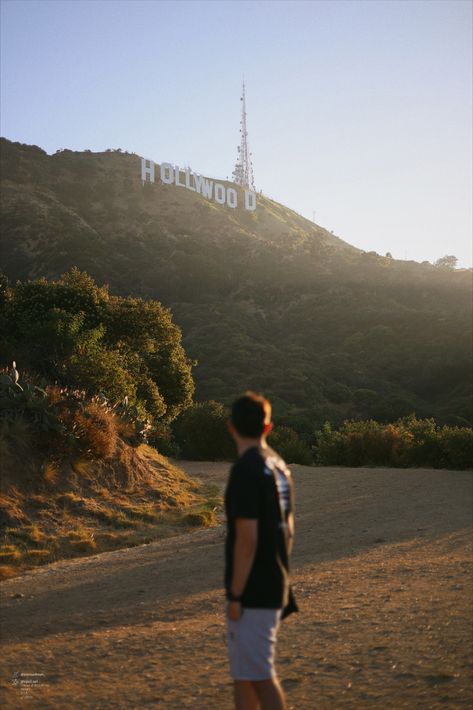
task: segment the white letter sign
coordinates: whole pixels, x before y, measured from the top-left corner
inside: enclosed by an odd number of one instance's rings
[[[202,191],[203,182],[203,178],[200,174],[193,173],[195,187],[195,191],[200,194]]]
[[[168,163],[162,163],[160,173],[161,177],[161,181],[166,184],[172,184],[174,181],[174,173],[173,166]]]
[[[255,192],[247,190],[245,190],[245,208],[248,210],[254,211],[256,208],[256,196]]]
[[[236,208],[237,206],[237,193],[235,189],[231,188],[227,188],[227,205],[232,208]]]
[[[215,201],[219,204],[225,204],[226,197],[225,192],[225,188],[222,184],[216,183],[214,187],[214,197]]]
[[[204,197],[209,200],[213,200],[220,205],[226,205],[230,208],[234,209],[238,207],[238,202],[241,186],[236,186],[238,190],[233,187],[229,187],[206,178],[199,174],[194,172],[188,167],[182,170],[184,174],[184,183],[181,179],[181,170],[179,166],[163,162],[159,168],[161,183],[168,185],[174,184],[179,187],[183,187]],[[155,162],[141,157],[141,177],[143,185],[146,182],[155,183]],[[244,192],[244,209],[251,211],[256,210],[257,202],[255,191],[247,189]]]
[[[143,183],[147,181],[153,183],[155,182],[155,165],[153,161],[142,158],[141,161],[141,178]],[[149,165],[146,164],[149,163]]]
[[[212,197],[212,192],[214,184],[213,182],[204,178],[203,182],[202,193],[207,199],[211,199]]]
[[[192,187],[190,183],[190,172],[191,172],[189,168],[186,168],[185,175],[185,184],[186,188],[192,191],[195,191],[195,187]]]

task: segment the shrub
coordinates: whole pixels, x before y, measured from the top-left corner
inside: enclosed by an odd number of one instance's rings
[[[134,446],[146,440],[146,436],[151,426],[149,419],[135,406],[130,406],[126,400],[119,405],[114,405],[103,395],[89,396],[83,391],[55,385],[40,387],[34,383],[35,379],[25,372],[17,384],[5,371],[0,371],[0,454],[5,456],[14,452],[19,455],[33,445],[40,448],[46,458],[42,470],[43,480],[47,483],[55,483],[59,472],[58,461],[84,454],[90,458],[113,458],[120,434]]]
[[[437,468],[465,469],[473,465],[473,429],[466,427],[438,427],[433,419],[418,420],[413,414],[398,420],[392,424],[381,424],[373,420],[359,421],[345,421],[338,430],[334,430],[328,422],[316,434],[317,448],[316,460],[319,465],[343,465],[348,466],[381,465],[398,467],[419,466],[427,466]]]
[[[64,365],[64,371],[66,380],[70,386],[85,389],[90,395],[102,391],[107,397],[116,402],[122,400],[127,395],[131,400],[136,400],[136,382],[133,377],[125,368],[123,359],[118,352],[106,350],[105,348],[95,347],[91,348],[85,348],[79,353],[73,353]]]
[[[438,435],[437,427],[434,419],[417,419],[413,414],[398,420],[395,426],[403,433],[406,440],[409,440],[409,445],[401,454],[399,464],[407,466],[429,466],[435,468],[441,466],[442,454],[441,440]]]
[[[181,449],[177,442],[173,439],[173,433],[170,425],[164,422],[160,422],[156,428],[151,432],[148,438],[150,444],[155,448],[163,455],[167,457],[179,458],[181,455]]]
[[[181,342],[181,331],[172,321],[171,313],[157,301],[126,297],[110,296],[107,287],[98,287],[88,274],[74,267],[57,281],[38,280],[23,283],[19,281],[12,287],[0,279],[0,336],[2,340],[1,356],[4,366],[15,357],[20,367],[65,387],[84,390],[89,396],[101,392],[114,403],[127,398],[130,404],[142,409],[156,422],[163,420],[170,422],[191,403],[194,387],[192,372],[193,362],[188,359]]]
[[[394,451],[396,452],[395,456],[398,460],[404,443],[399,431],[390,426],[385,428],[374,420],[361,421],[345,421],[338,431],[333,429],[329,423],[325,424],[321,431],[316,432],[317,450],[317,462],[326,465],[343,465],[350,466],[373,465],[381,465],[391,460]]]
[[[289,463],[294,463],[306,465],[311,465],[313,461],[312,455],[310,449],[295,430],[286,426],[276,426],[269,435],[268,439],[268,443],[270,447],[275,449],[279,454],[283,458]]]
[[[465,427],[450,427],[444,426],[439,433],[439,437],[442,443],[443,453],[444,458],[442,462],[446,468],[461,469],[473,468],[473,429]]]
[[[210,401],[195,403],[182,414],[177,421],[174,430],[177,443],[181,447],[184,458],[200,460],[223,460],[231,458],[235,455],[235,447],[226,425],[229,414],[221,403],[210,400]]]
[[[61,432],[63,428],[58,418],[54,413],[45,390],[29,382],[15,383],[6,371],[0,371],[0,419],[8,424],[12,424],[20,418],[29,423],[35,428],[42,431],[51,431]]]
[[[95,401],[91,401],[75,413],[73,422],[82,450],[90,456],[94,458],[102,458],[107,459],[112,458],[116,450],[118,435],[114,414]]]

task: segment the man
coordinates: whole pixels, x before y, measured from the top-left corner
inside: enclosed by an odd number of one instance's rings
[[[230,670],[234,682],[235,710],[282,710],[286,707],[284,695],[276,675],[274,659],[277,632],[283,609],[287,608],[289,596],[289,560],[294,532],[294,498],[292,477],[283,460],[266,444],[266,437],[272,429],[270,402],[263,397],[252,392],[248,392],[233,403],[228,427],[237,447],[238,457],[231,469],[225,495],[225,507],[227,519],[227,533],[225,555],[225,585],[227,602],[227,635]]]

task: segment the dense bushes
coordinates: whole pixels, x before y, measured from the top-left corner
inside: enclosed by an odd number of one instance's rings
[[[171,425],[164,420],[154,426],[144,407],[138,407],[127,400],[115,404],[102,394],[89,395],[83,390],[47,384],[36,375],[22,377],[17,384],[6,370],[0,370],[0,450],[19,449],[25,444],[35,443],[36,447],[56,459],[78,454],[105,459],[113,457],[119,437],[134,445],[147,440],[165,454],[199,460],[233,460],[237,455],[235,445],[227,430],[228,411],[220,402],[210,401],[194,403],[185,409]],[[438,427],[433,419],[418,419],[412,414],[391,424],[382,424],[374,420],[346,421],[336,430],[327,422],[315,435],[315,461],[310,447],[293,428],[282,425],[275,426],[267,441],[288,463],[327,465],[360,466],[420,467],[467,469],[473,465],[473,429],[465,427]]]
[[[473,463],[473,430],[466,427],[438,427],[433,419],[417,419],[413,414],[390,424],[383,424],[373,420],[361,421],[346,421],[336,430],[327,422],[322,429],[315,433],[316,446],[311,448],[295,430],[282,424],[275,427],[268,437],[268,444],[289,463],[316,465],[419,467],[462,469],[470,468]],[[174,423],[174,439],[179,454],[185,458],[201,460],[233,460],[236,456],[236,449],[226,429],[228,412],[221,403],[213,401],[194,403]]]
[[[283,425],[274,427],[268,438],[268,443],[270,447],[274,448],[277,453],[284,458],[287,463],[296,463],[306,465],[310,465],[314,462],[310,449],[300,437],[296,431],[289,427]]]
[[[215,401],[207,401],[194,404],[182,414],[176,422],[174,428],[175,436],[181,455],[187,458],[201,460],[226,460],[233,459],[237,456],[235,444],[228,432],[227,425],[229,413],[222,404]],[[314,462],[309,448],[292,428],[283,425],[274,427],[268,438],[268,444],[278,452],[288,462],[304,464],[310,464]]]
[[[201,460],[208,460],[229,459],[235,457],[235,447],[226,426],[229,414],[221,403],[214,401],[194,403],[177,420],[174,428],[176,440],[181,449],[182,454],[185,458]]]
[[[156,301],[110,296],[106,287],[98,287],[87,274],[73,268],[57,281],[49,282],[45,279],[17,284],[9,288],[3,279],[0,291],[0,333],[2,340],[1,365],[9,365],[14,358],[22,370],[27,370],[63,387],[83,390],[90,396],[101,393],[115,404],[125,399],[156,425],[160,422],[170,422],[191,403],[194,386],[191,371],[192,363],[187,357],[181,344],[181,331],[172,321],[171,314]]]
[[[20,382],[15,382],[6,371],[0,371],[0,449],[4,454],[10,451],[19,451],[30,446],[57,461],[73,458],[79,455],[94,459],[111,459],[114,455],[120,437],[132,445],[145,441],[150,427],[150,421],[143,418],[136,408],[125,403],[114,404],[102,395],[88,396],[85,391],[48,385],[39,386],[37,377],[22,376]]]
[[[334,430],[328,422],[317,434],[316,460],[319,465],[342,465],[349,466],[378,465],[398,467],[418,466],[440,468],[465,469],[473,466],[473,429],[465,427],[438,427],[433,419],[420,420],[412,415],[400,419],[393,424],[382,424],[373,420],[361,421],[346,421],[338,430]]]

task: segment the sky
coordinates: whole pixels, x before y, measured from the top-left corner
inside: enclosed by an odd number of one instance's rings
[[[362,249],[405,259],[434,261],[447,253],[458,257],[461,268],[472,265],[472,2],[464,0],[209,1],[111,0],[1,0],[0,133],[8,139],[38,145],[51,154],[60,148],[98,151],[118,147],[158,162],[171,162],[214,178],[232,177],[239,139],[242,76],[246,83],[249,140],[257,189]]]

